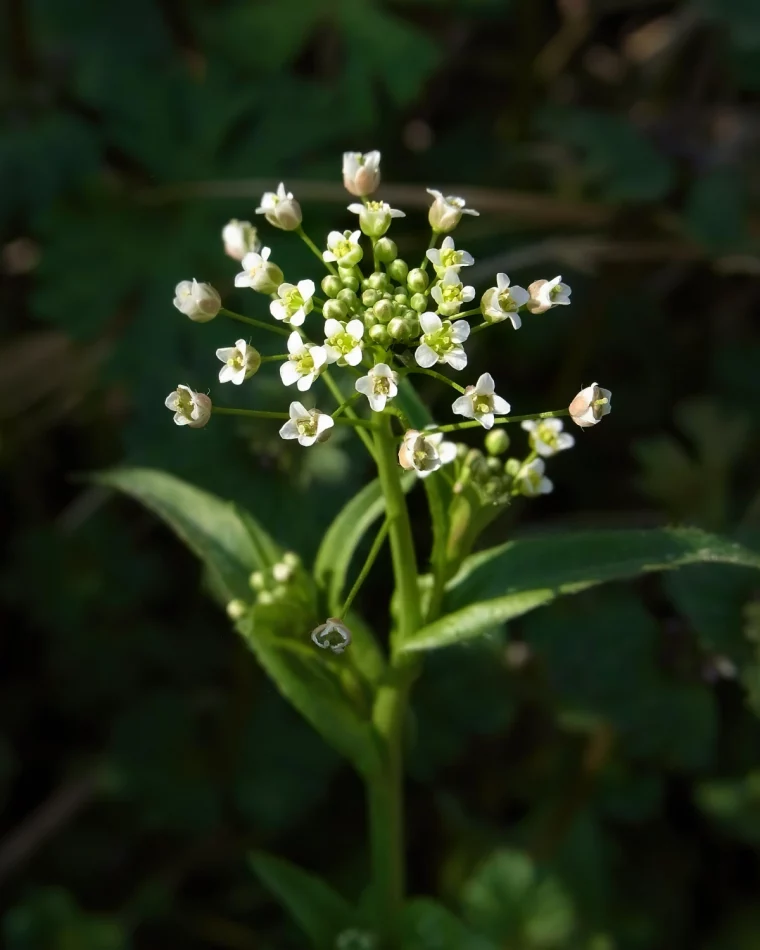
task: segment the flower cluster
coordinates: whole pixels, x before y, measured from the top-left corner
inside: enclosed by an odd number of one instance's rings
[[[593,426],[610,411],[610,393],[595,383],[581,390],[566,410],[517,417],[528,435],[529,451],[525,458],[497,459],[510,443],[498,426],[513,421],[510,403],[496,392],[498,382],[487,372],[462,385],[441,373],[437,367],[464,374],[469,364],[466,346],[474,333],[509,320],[515,330],[534,317],[571,302],[571,288],[558,277],[533,281],[525,288],[513,283],[505,272],[496,275],[494,284],[477,297],[476,288],[466,283],[466,269],[475,262],[471,253],[456,244],[452,234],[464,217],[478,215],[462,198],[429,189],[432,200],[428,215],[433,237],[420,265],[411,268],[388,233],[394,221],[405,213],[374,197],[381,182],[380,152],[344,153],[342,171],[345,188],[355,199],[347,210],[358,217],[358,227],[330,231],[321,248],[304,233],[302,207],[284,183],[262,196],[257,212],[278,229],[297,233],[327,270],[318,287],[313,278],[294,275],[288,281],[250,221],[232,219],[221,230],[224,250],[243,267],[234,279],[235,286],[268,296],[267,307],[275,323],[269,325],[224,309],[217,290],[195,280],[178,283],[173,304],[194,322],[207,322],[220,314],[287,336],[287,354],[263,357],[245,338],[216,351],[223,364],[218,379],[240,386],[257,372],[264,360],[277,360],[282,384],[305,394],[324,376],[334,392],[342,392],[328,375],[334,367],[351,376],[350,394],[332,415],[299,401],[291,401],[288,413],[257,413],[282,418],[280,436],[306,447],[325,441],[337,423],[370,426],[375,415],[392,413],[405,427],[398,449],[399,465],[423,478],[451,464],[453,484],[475,486],[485,502],[503,501],[515,495],[536,496],[552,490],[545,472],[546,459],[574,445],[574,437],[563,430],[562,416],[568,416],[580,427]],[[458,391],[450,410],[463,421],[425,430],[409,427],[398,397],[406,377],[416,374],[432,375]],[[214,410],[209,397],[182,385],[165,400],[177,424],[195,428],[205,426]],[[473,426],[489,430],[485,454],[444,439],[444,433]],[[369,421],[355,413],[363,405]]]

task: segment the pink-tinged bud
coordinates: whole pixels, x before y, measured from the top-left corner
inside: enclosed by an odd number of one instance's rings
[[[381,153],[375,150],[365,154],[354,152],[347,152],[343,154],[343,175],[344,187],[352,194],[359,197],[371,195],[377,188],[380,182],[380,163]]]
[[[175,287],[175,297],[173,301],[175,307],[195,322],[208,322],[216,317],[221,307],[221,298],[218,292],[208,283],[200,283],[194,279],[190,281],[182,281]]]
[[[594,383],[579,392],[569,406],[569,413],[574,422],[581,427],[587,427],[595,425],[606,415],[611,411],[611,391],[604,389]]]

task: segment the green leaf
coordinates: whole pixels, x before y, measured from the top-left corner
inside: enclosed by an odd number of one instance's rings
[[[118,489],[139,501],[168,524],[202,562],[210,574],[213,586],[226,600],[250,598],[249,575],[253,570],[266,570],[279,559],[280,550],[271,537],[262,529],[251,515],[233,504],[195,487],[167,473],[151,469],[123,468],[96,475],[94,480],[99,484]]]
[[[403,909],[401,921],[401,950],[496,950],[496,945],[486,938],[472,933],[454,914],[445,907],[430,899],[418,898],[407,902]]]
[[[249,857],[255,873],[299,925],[317,950],[332,950],[337,935],[352,922],[353,910],[350,904],[320,878],[283,859],[261,852],[255,852]]]
[[[336,657],[319,650],[310,642],[308,629],[302,632],[302,640],[293,635],[291,612],[283,614],[278,606],[257,606],[235,625],[253,650],[259,662],[285,697],[338,752],[354,764],[362,774],[370,774],[379,768],[379,748],[374,728],[370,722],[371,706],[369,698],[362,695],[361,685],[353,674],[349,661],[350,653]]]
[[[666,528],[647,530],[616,530],[581,532],[513,541],[469,557],[450,585],[444,603],[445,615],[439,620],[421,629],[402,646],[406,650],[429,650],[453,644],[476,636],[493,625],[519,616],[564,594],[574,593],[600,583],[702,562],[717,562],[760,568],[760,556],[736,543],[695,529]]]

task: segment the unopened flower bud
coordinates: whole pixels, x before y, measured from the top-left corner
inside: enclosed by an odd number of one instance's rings
[[[396,243],[387,237],[383,237],[376,242],[374,250],[374,254],[378,260],[386,264],[391,262],[397,257],[398,251]]]
[[[240,261],[249,253],[258,251],[260,246],[257,236],[257,229],[248,221],[240,221],[232,218],[224,227],[222,231],[222,237],[226,254],[235,260]]]
[[[281,269],[269,259],[271,248],[265,247],[259,252],[253,252],[246,255],[242,262],[243,271],[235,276],[235,287],[248,287],[260,293],[268,294],[275,293],[284,281],[284,277]]]
[[[398,305],[402,305],[405,307],[409,307],[409,299],[408,294],[404,292],[401,292],[394,295],[393,298],[394,303]]]
[[[427,297],[422,293],[416,293],[411,297],[410,304],[411,306],[416,312],[421,313],[425,311],[427,307]]]
[[[367,278],[368,284],[370,288],[380,291],[385,291],[388,286],[388,282],[387,275],[381,272],[376,271]]]
[[[382,299],[381,293],[376,290],[370,289],[365,289],[362,294],[362,303],[367,307],[373,307],[375,303]]]
[[[395,281],[402,284],[406,281],[409,270],[408,264],[402,259],[397,258],[388,264],[387,269],[388,275]]]
[[[429,278],[426,272],[419,268],[415,268],[408,272],[407,285],[412,293],[423,293],[427,288],[429,284]]]
[[[343,283],[338,276],[330,274],[324,277],[321,282],[321,287],[326,296],[332,298],[336,298],[340,292],[344,287]]]
[[[392,341],[387,329],[382,324],[374,324],[369,330],[369,337],[374,342],[384,347],[388,347]]]
[[[351,290],[347,288],[343,288],[338,294],[336,299],[342,302],[350,312],[354,313],[358,311],[360,306],[355,291]]]
[[[493,456],[497,456],[503,454],[508,450],[510,443],[510,439],[506,431],[502,428],[495,428],[488,432],[484,440],[486,449],[489,454]]]
[[[328,299],[323,306],[322,314],[325,319],[329,319],[344,320],[348,314],[348,309],[342,301],[337,299]]]
[[[272,569],[272,574],[275,581],[281,584],[287,583],[292,578],[293,568],[283,561],[274,565]]]
[[[569,413],[574,422],[581,427],[588,427],[596,424],[607,414],[611,411],[611,392],[594,383],[579,392],[569,406]]]
[[[269,591],[265,590],[260,592],[257,599],[257,603],[261,605],[270,605],[274,603],[274,599],[273,594]]]
[[[253,571],[249,577],[249,584],[252,589],[259,592],[265,588],[265,579],[264,574],[260,571]]]
[[[388,323],[394,315],[394,308],[392,302],[384,298],[382,298],[374,304],[373,311],[378,320],[382,323]]]
[[[302,223],[302,212],[299,204],[294,198],[292,193],[286,191],[284,184],[280,183],[276,192],[267,192],[262,197],[260,206],[256,209],[256,213],[264,215],[269,223],[283,230],[296,230]]]
[[[403,212],[391,208],[387,203],[375,201],[369,201],[364,204],[355,203],[348,206],[348,210],[359,215],[360,228],[365,235],[375,238],[381,238],[389,228],[393,218],[405,216]]]
[[[193,321],[202,323],[207,322],[215,318],[221,308],[221,299],[219,293],[209,283],[200,283],[194,279],[190,281],[181,281],[175,288],[174,306]]]
[[[338,275],[342,282],[344,287],[348,287],[355,290],[358,288],[358,281],[353,266],[345,266],[338,264]],[[354,286],[354,282],[356,282],[356,286]]]
[[[234,621],[239,619],[244,616],[247,610],[247,604],[242,599],[234,599],[226,604],[226,610],[228,617]]]
[[[400,340],[407,335],[407,323],[401,318],[395,317],[387,324],[387,329],[390,336],[395,340]]]
[[[329,618],[326,622],[320,625],[312,631],[311,638],[316,645],[323,649],[329,649],[335,653],[342,653],[351,642],[351,635],[348,629],[340,619]]]
[[[343,154],[343,177],[344,187],[352,194],[359,197],[368,196],[376,190],[380,181],[380,163],[381,153],[375,150],[365,154],[354,152],[347,152]]]
[[[292,551],[284,552],[284,554],[281,562],[287,565],[293,569],[297,568],[300,564],[301,560],[298,554]]]

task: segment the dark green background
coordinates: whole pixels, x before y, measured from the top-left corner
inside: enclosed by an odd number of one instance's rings
[[[175,282],[195,276],[215,283],[230,307],[263,317],[265,300],[232,287],[236,265],[222,254],[219,229],[229,217],[251,218],[263,187],[296,182],[311,236],[353,224],[340,183],[340,152],[381,148],[386,195],[409,214],[396,231],[401,254],[415,261],[428,240],[424,186],[487,190],[456,237],[477,259],[470,271],[480,293],[501,269],[521,284],[560,273],[573,287],[573,305],[472,338],[470,375],[489,370],[517,413],[560,407],[594,379],[613,391],[613,414],[550,465],[556,493],[530,505],[516,504],[490,529],[489,541],[546,528],[687,522],[748,538],[757,519],[760,372],[758,219],[752,209],[759,181],[760,7],[751,0],[675,3],[643,0],[452,0],[448,2],[184,0],[7,0],[0,59],[4,120],[0,142],[0,524],[3,540],[0,586],[0,775],[3,935],[8,950],[112,950],[161,948],[298,948],[302,940],[245,866],[250,847],[269,848],[318,871],[355,898],[366,876],[360,784],[275,692],[201,590],[197,564],[149,514],[82,481],[81,474],[122,462],[158,466],[246,504],[280,541],[310,558],[335,510],[370,476],[365,456],[346,431],[313,452],[280,441],[274,425],[220,419],[198,433],[174,427],[162,399],[180,381],[236,404],[279,409],[289,400],[269,366],[240,392],[219,391],[214,350],[237,336],[231,324],[192,325],[170,305]],[[760,589],[752,573],[703,568],[559,602],[477,645],[432,656],[418,689],[409,760],[410,888],[461,908],[507,950],[749,950],[760,945],[760,832],[759,625],[746,610]],[[260,225],[287,275],[320,277],[318,265],[296,238]],[[382,632],[390,590],[382,560],[360,602]],[[422,396],[447,420],[451,394],[426,379]],[[423,497],[413,497],[422,558],[428,543]],[[540,884],[523,897],[524,861],[538,862]],[[413,187],[412,200],[394,197],[395,184]],[[725,679],[728,657],[740,676]]]

